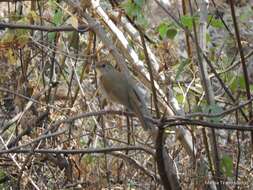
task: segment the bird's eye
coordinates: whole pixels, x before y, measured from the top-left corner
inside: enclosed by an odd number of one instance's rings
[[[102,64],[102,66],[104,69],[106,65],[104,64]]]

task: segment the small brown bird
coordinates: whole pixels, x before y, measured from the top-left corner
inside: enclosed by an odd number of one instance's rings
[[[106,96],[108,100],[118,103],[125,106],[128,109],[132,111],[136,114],[140,121],[145,131],[151,128],[150,124],[144,116],[149,116],[149,114],[145,103],[144,102],[142,97],[137,89],[137,87],[134,82],[135,81],[130,81],[126,78],[124,74],[116,70],[109,62],[105,61],[101,61],[96,63],[95,67],[97,72],[99,81],[99,85],[102,91]]]

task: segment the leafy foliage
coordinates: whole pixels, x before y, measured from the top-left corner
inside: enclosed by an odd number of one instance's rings
[[[172,39],[174,39],[177,33],[177,30],[175,26],[173,26],[173,24],[164,23],[164,22],[160,24],[157,28],[158,31],[161,38],[163,39],[167,38]]]
[[[135,19],[138,24],[143,27],[147,27],[147,21],[144,16],[142,12],[142,8],[144,4],[145,0],[137,0],[131,1],[133,0],[127,0],[121,4],[122,8],[127,12],[125,13],[131,17],[131,18]]]

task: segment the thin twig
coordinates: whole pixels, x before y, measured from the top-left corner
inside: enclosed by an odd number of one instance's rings
[[[197,120],[184,118],[181,118],[177,117],[179,118],[174,118],[168,119],[165,121],[166,127],[170,127],[180,125],[186,125],[199,126],[206,127],[214,129],[217,129],[222,130],[220,129],[227,130],[231,130],[248,131],[253,131],[253,129],[252,125],[245,125],[222,123],[213,123],[201,120]]]
[[[209,117],[207,118],[214,117],[218,117],[223,116],[232,112],[239,110],[239,108],[241,108],[251,103],[252,103],[253,99],[252,97],[249,101],[248,99],[247,101],[240,104],[231,108],[219,113],[193,113],[186,114],[185,118],[186,117],[199,117],[197,116],[204,117]]]
[[[23,29],[34,30],[50,32],[66,32],[70,31],[86,32],[90,30],[90,27],[86,25],[79,26],[78,29],[77,29],[70,25],[64,26],[57,26],[59,27],[49,26],[34,25],[22,24],[4,23],[1,22],[0,25],[0,30],[8,28],[11,29]]]
[[[99,148],[75,149],[77,150],[69,149],[71,150],[63,149],[24,149],[12,150],[14,149],[2,150],[0,152],[0,156],[1,154],[12,153],[18,153],[16,154],[25,153],[29,153],[33,152],[36,153],[49,154],[47,153],[56,154],[89,154],[94,153],[92,154],[98,153],[102,154],[107,153],[118,151],[135,150],[140,150],[152,155],[154,155],[154,153],[153,151],[143,147],[139,146],[127,146],[125,147],[115,147],[103,148]]]

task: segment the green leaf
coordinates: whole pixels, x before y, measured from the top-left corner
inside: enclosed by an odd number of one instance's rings
[[[212,41],[211,37],[209,33],[206,33],[206,39],[207,43],[208,43]]]
[[[245,89],[245,81],[243,76],[241,75],[239,76],[237,76],[233,78],[232,79],[233,75],[231,78],[232,83],[230,84],[230,88],[232,91],[236,91],[238,88],[243,89]]]
[[[159,34],[163,40],[165,37],[166,37],[168,29],[169,29],[167,24],[166,23],[162,23],[158,26],[158,30]]]
[[[184,98],[183,94],[178,94],[180,93],[176,94],[176,99],[178,102],[178,103],[182,104],[184,99]]]
[[[214,16],[210,15],[208,17],[208,21],[212,27],[213,26],[215,28],[223,28],[224,26],[221,20],[220,19],[216,19]]]
[[[177,33],[177,29],[171,24],[170,24],[163,22],[157,27],[157,30],[159,34],[162,39],[168,38],[170,39],[174,39],[174,37],[175,37]]]
[[[186,65],[187,65],[191,62],[190,61],[189,59],[183,59],[179,65],[177,69],[175,80],[177,81],[178,80],[180,75],[183,71]]]
[[[181,22],[184,26],[190,28],[188,29],[192,29],[193,25],[193,17],[185,15],[180,18]]]
[[[239,81],[239,88],[241,89],[245,89],[245,81],[243,76],[241,76],[243,75],[239,76],[238,83]]]
[[[54,14],[53,17],[52,22],[53,20],[53,23],[57,26],[61,25],[63,17],[63,13],[61,9],[57,9]]]
[[[237,89],[239,85],[238,84],[238,77],[228,76],[228,80],[231,81],[230,88],[232,92],[235,92]]]
[[[173,28],[169,28],[167,32],[167,37],[170,39],[174,39],[177,33],[177,29]]]
[[[136,12],[138,7],[135,5],[137,4],[135,4],[130,1],[125,1],[127,2],[123,2],[121,5],[121,6],[126,12],[128,16],[132,17],[137,15],[137,14]]]
[[[232,177],[233,175],[233,171],[232,173],[233,169],[233,161],[231,157],[227,155],[224,155],[221,160],[221,168],[223,172],[227,177]]]
[[[232,91],[233,92],[237,91],[239,89],[244,89],[246,88],[245,83],[245,81],[243,73],[241,71],[237,71],[240,73],[236,74],[232,73],[227,74],[227,79],[230,83],[230,88]]]
[[[132,15],[130,16],[135,17],[135,16],[138,17],[140,15],[142,15],[142,12],[141,7],[140,7],[135,4],[134,4],[132,12]]]
[[[144,0],[134,0],[133,2],[130,0],[121,3],[121,7],[125,10],[126,14],[131,17],[136,19],[136,23],[144,28],[146,28],[148,24],[147,20],[144,16],[142,12],[142,7],[144,3]]]
[[[57,9],[54,14],[53,17],[52,22],[57,26],[61,25],[62,23],[63,17],[63,13],[61,9]],[[53,43],[56,35],[56,32],[50,32],[48,35],[49,40],[52,44]]]

